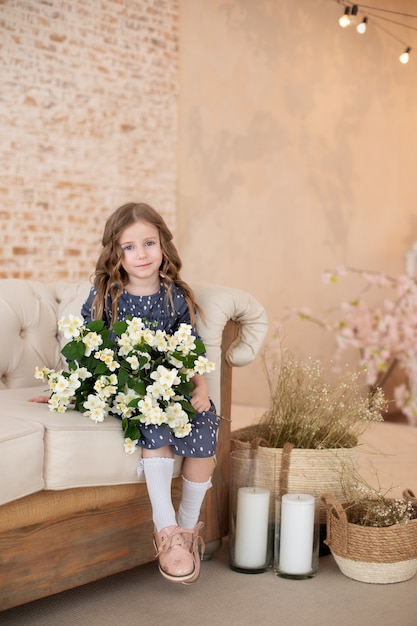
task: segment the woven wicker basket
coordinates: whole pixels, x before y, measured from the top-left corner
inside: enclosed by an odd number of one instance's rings
[[[322,502],[325,506],[327,511],[327,537],[325,542],[329,547],[334,558],[342,573],[348,577],[362,582],[383,584],[400,582],[411,579],[417,572],[417,518],[409,522],[386,527],[372,527],[349,523],[343,504],[331,495],[327,493],[322,495]],[[403,497],[407,497],[406,491]]]
[[[256,447],[257,453],[262,460],[264,476],[258,476],[256,485],[261,487],[274,484],[276,499],[287,493],[308,493],[319,499],[323,493],[331,493],[337,497],[342,498],[341,483],[340,479],[342,468],[354,463],[357,457],[357,448],[323,449],[295,449],[291,444],[287,444],[281,449],[266,447],[259,445],[259,440],[255,439],[250,443],[232,438],[232,450],[247,450]],[[320,510],[320,523],[326,525],[326,510],[325,505],[321,503]]]

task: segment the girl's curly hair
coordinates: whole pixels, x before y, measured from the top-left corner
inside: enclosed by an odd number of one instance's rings
[[[183,291],[190,313],[191,324],[196,325],[196,313],[202,314],[200,307],[196,304],[192,288],[180,278],[180,273],[182,262],[172,239],[172,234],[161,215],[150,206],[144,203],[128,203],[121,206],[112,213],[105,224],[102,240],[102,250],[97,261],[93,279],[97,294],[92,303],[92,319],[103,319],[104,314],[115,323],[117,319],[118,301],[123,290],[128,281],[128,276],[122,266],[123,250],[119,243],[120,234],[128,227],[138,221],[146,222],[158,228],[163,259],[160,268],[161,279],[167,291],[167,296],[173,307],[172,287],[174,284]],[[111,300],[111,311],[107,310]]]

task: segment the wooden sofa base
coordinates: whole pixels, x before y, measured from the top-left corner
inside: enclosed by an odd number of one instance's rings
[[[4,610],[132,568],[155,559],[155,553],[152,543],[152,522],[148,496],[145,483],[129,486],[82,489],[59,492],[45,491],[20,500],[18,505],[22,515],[25,508],[34,510],[33,523],[22,527],[18,523],[0,532],[0,610]],[[53,517],[36,521],[37,506],[41,510],[56,509],[57,498],[61,500],[61,508],[64,512],[58,517]],[[221,536],[210,536],[210,523],[205,536],[208,554],[221,545]],[[181,479],[173,480],[173,499],[176,507],[179,503]],[[206,505],[201,513],[203,521],[209,514]],[[67,505],[71,502],[84,503],[84,508],[78,504],[72,509]],[[111,490],[116,494],[112,502],[110,496]],[[17,505],[10,503],[11,513]],[[91,505],[86,507],[89,497],[90,492]],[[26,512],[26,520],[32,516]],[[125,492],[132,492],[127,498]],[[14,522],[18,522],[18,513]]]

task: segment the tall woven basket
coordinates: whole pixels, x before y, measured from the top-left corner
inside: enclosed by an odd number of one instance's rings
[[[338,497],[342,498],[341,483],[340,479],[342,468],[355,463],[357,458],[357,448],[323,449],[299,449],[288,443],[282,448],[276,448],[264,447],[261,440],[255,438],[251,443],[233,437],[232,442],[232,450],[241,450],[256,449],[257,453],[262,460],[262,465],[265,475],[257,477],[257,486],[262,486],[274,484],[275,498],[279,498],[286,493],[308,493],[319,499],[322,494],[328,492]],[[326,507],[321,502],[320,509],[320,523],[324,526],[326,522]],[[237,436],[240,431],[236,431]]]
[[[342,573],[348,577],[362,582],[383,584],[400,582],[411,579],[417,573],[417,519],[387,527],[372,527],[349,523],[345,510],[346,504],[340,502],[331,494],[322,494],[322,501],[326,508],[327,514],[327,536],[326,541],[337,564]]]

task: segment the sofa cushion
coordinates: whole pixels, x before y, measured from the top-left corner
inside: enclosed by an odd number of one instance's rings
[[[77,411],[69,410],[63,414],[50,411],[48,405],[29,402],[29,398],[39,394],[39,387],[20,389],[1,390],[2,414],[8,415],[28,429],[32,427],[44,432],[45,448],[44,469],[43,467],[45,488],[55,490],[77,487],[87,487],[105,485],[118,485],[138,482],[137,469],[142,456],[139,448],[130,456],[124,452],[121,424],[117,418],[107,417],[103,423],[95,423]],[[180,475],[182,459],[176,458],[174,476]],[[6,429],[9,425],[2,416],[1,422]],[[140,480],[144,481],[143,474]]]
[[[0,421],[0,474],[3,478],[0,482],[0,505],[15,500],[43,489],[45,485],[43,475],[44,441],[44,429],[42,425],[34,423],[16,420],[3,407],[3,415]]]

